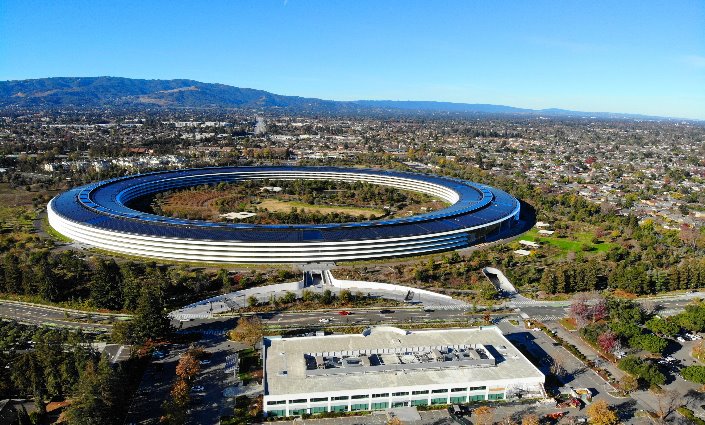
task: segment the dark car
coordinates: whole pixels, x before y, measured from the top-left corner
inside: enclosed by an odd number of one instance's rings
[[[395,312],[392,310],[387,309],[383,309],[378,312],[381,314],[391,314]]]

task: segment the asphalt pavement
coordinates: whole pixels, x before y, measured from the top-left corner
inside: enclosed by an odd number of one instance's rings
[[[94,332],[109,332],[112,328],[112,322],[119,320],[118,316],[77,311],[78,310],[58,309],[53,307],[10,301],[0,300],[0,318],[15,320],[21,323],[33,325],[43,325],[81,329],[85,331]]]

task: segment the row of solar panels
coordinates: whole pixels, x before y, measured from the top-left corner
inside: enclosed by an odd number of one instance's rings
[[[459,180],[403,173],[373,170],[358,170],[362,172],[416,179],[436,184],[454,182],[451,186],[461,185],[459,205],[474,197],[474,205],[470,208],[454,211],[453,207],[426,215],[420,220],[397,219],[363,223],[319,225],[278,225],[270,226],[238,225],[174,219],[136,212],[122,205],[123,211],[117,212],[93,200],[90,194],[99,194],[106,189],[99,197],[101,201],[113,199],[109,206],[121,205],[116,198],[139,182],[158,182],[167,177],[197,175],[207,173],[242,170],[253,172],[253,168],[223,167],[203,169],[162,172],[116,179],[73,189],[58,196],[51,202],[55,211],[68,219],[109,230],[139,234],[194,239],[255,241],[333,241],[377,239],[421,235],[481,226],[508,218],[518,210],[518,201],[505,192],[483,186],[472,187]],[[346,172],[352,170],[326,167],[318,168],[279,167],[267,169],[300,171],[304,170]],[[481,192],[483,202],[478,202]],[[123,192],[113,190],[120,188]]]
[[[54,204],[55,210],[70,219],[107,230],[137,234],[188,239],[227,240],[261,242],[290,242],[313,241],[331,242],[338,241],[394,238],[408,236],[416,236],[482,226],[507,218],[512,211],[493,207],[468,215],[463,215],[447,219],[420,223],[400,224],[391,226],[331,229],[235,229],[175,226],[162,223],[148,223],[138,220],[116,218],[95,213],[79,206],[74,206],[73,214],[66,214],[64,202],[59,201]]]
[[[107,183],[92,184],[83,189],[79,198],[84,205],[101,213],[131,218],[137,218],[150,222],[209,227],[218,227],[249,228],[258,226],[243,224],[227,224],[169,218],[138,212],[127,207],[123,203],[142,195],[150,193],[155,193],[179,187],[189,187],[208,183],[212,184],[229,179],[236,179],[238,175],[228,176],[228,172],[238,172],[242,167],[224,167],[203,169],[162,172],[112,180]],[[431,213],[404,218],[368,222],[339,224],[307,225],[295,226],[302,228],[315,228],[320,229],[342,227],[357,227],[380,226],[439,219],[476,210],[484,207],[491,202],[493,195],[487,187],[481,186],[475,187],[459,180],[404,173],[370,170],[356,170],[332,168],[316,168],[304,167],[300,168],[282,167],[273,170],[282,171],[293,171],[297,173],[312,171],[317,173],[322,172],[348,173],[352,171],[357,174],[370,174],[417,180],[438,185],[452,186],[460,195],[460,200],[450,207]],[[290,225],[275,225],[270,228],[290,228]],[[244,173],[252,173],[253,169],[246,167]],[[191,177],[182,181],[181,177]],[[258,172],[264,169],[257,168]]]

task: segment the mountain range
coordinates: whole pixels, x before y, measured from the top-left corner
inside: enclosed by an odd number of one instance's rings
[[[77,108],[170,108],[275,109],[306,113],[425,113],[448,114],[500,114],[610,118],[659,118],[633,114],[600,112],[583,112],[558,109],[527,109],[501,105],[422,101],[367,100],[351,101],[338,101],[279,95],[261,90],[237,87],[221,84],[205,83],[185,79],[163,80],[151,80],[114,77],[55,77],[48,78],[6,81],[0,81],[0,108],[14,107],[44,109],[68,107]]]

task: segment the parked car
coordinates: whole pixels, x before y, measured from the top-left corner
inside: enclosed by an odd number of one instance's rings
[[[389,309],[383,309],[378,312],[381,314],[390,314],[394,313],[394,311]]]
[[[346,315],[351,315],[352,313],[350,311],[342,310],[338,312],[339,315],[348,316]]]
[[[205,360],[201,360],[199,363],[202,365],[207,365],[211,363],[211,361],[206,359]]]
[[[330,321],[330,319],[326,318],[323,318],[319,319],[319,322],[322,323],[329,323]]]
[[[204,386],[200,385],[196,385],[198,386],[193,386],[191,389],[192,392],[203,392],[205,390]]]

